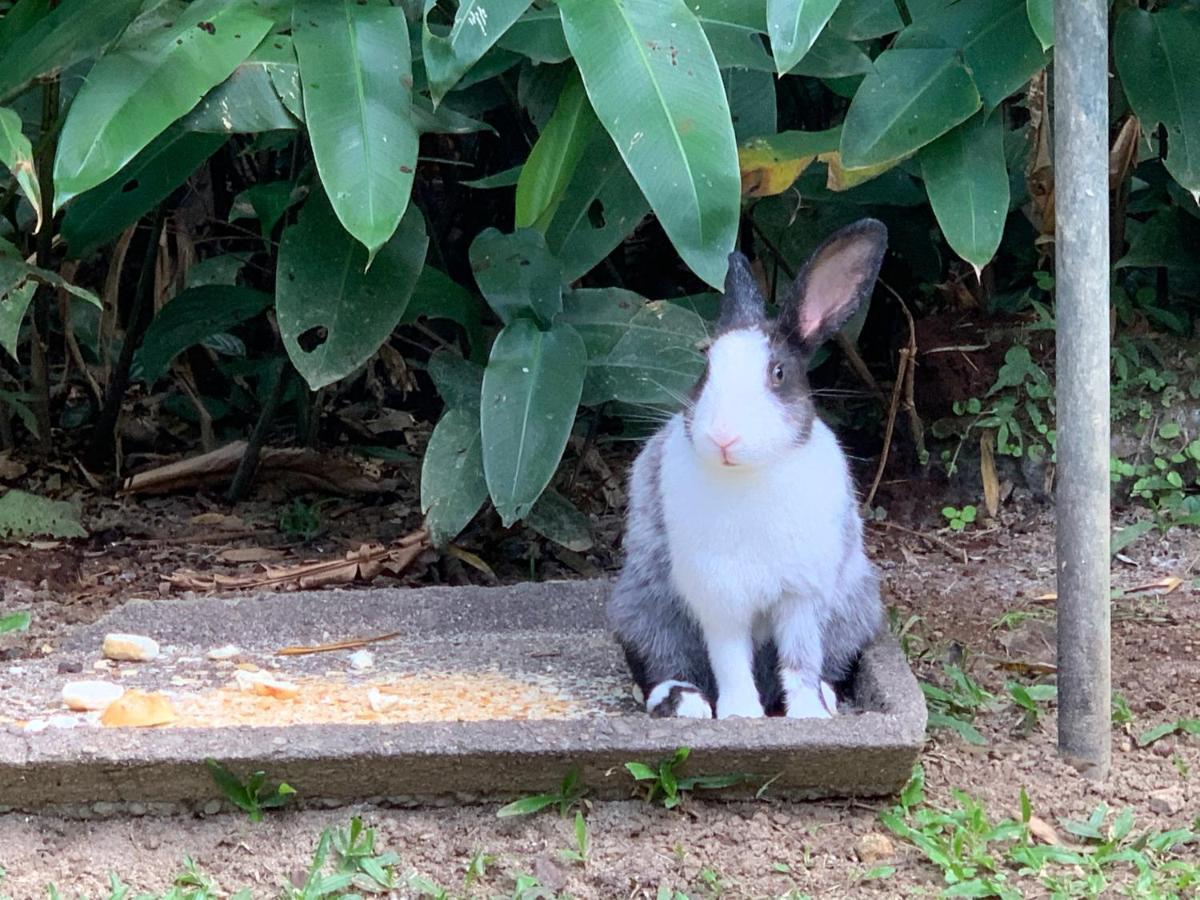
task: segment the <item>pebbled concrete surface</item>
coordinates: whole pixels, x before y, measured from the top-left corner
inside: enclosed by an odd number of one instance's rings
[[[693,751],[684,771],[696,774],[746,773],[748,781],[727,793],[752,793],[770,779],[772,792],[801,797],[886,795],[902,788],[923,745],[926,713],[921,690],[894,640],[885,634],[865,654],[847,698],[854,709],[832,720],[657,720],[646,717],[633,701],[622,658],[603,622],[603,603],[609,582],[598,580],[480,588],[318,592],[178,601],[132,601],[99,622],[73,632],[54,655],[0,672],[0,807],[104,813],[126,810],[160,812],[211,806],[216,790],[202,761],[213,756],[240,773],[264,768],[271,780],[287,780],[307,803],[371,800],[401,805],[492,799],[552,788],[575,766],[593,796],[627,797],[634,786],[623,765],[633,760],[654,763],[686,745]],[[182,705],[194,696],[226,692],[239,662],[297,682],[315,681],[334,691],[435,679],[462,684],[457,701],[409,708],[406,721],[318,722],[296,702],[281,700],[251,724],[209,726],[193,720],[162,728],[105,728],[92,716],[66,715],[59,696],[65,681],[98,677],[140,689],[164,691]],[[103,636],[112,631],[153,636],[163,647],[163,658],[147,663],[98,664]],[[368,647],[375,657],[372,669],[354,670],[349,651],[278,657],[277,649],[392,633],[400,636]],[[472,691],[490,690],[492,683],[508,684],[534,698],[518,720],[483,712]],[[234,662],[215,663],[207,651],[227,643],[243,649]]]

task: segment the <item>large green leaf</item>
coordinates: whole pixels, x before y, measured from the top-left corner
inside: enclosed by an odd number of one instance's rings
[[[700,24],[682,0],[564,0],[560,3],[567,39],[582,75],[592,105],[678,252],[695,273],[711,285],[722,286],[736,235],[740,210],[736,142],[717,64]]]
[[[902,33],[893,44],[893,48],[951,48],[960,52],[986,108],[992,109],[1028,82],[1032,75],[1047,64],[1047,57],[1031,24],[1024,0],[972,0],[968,2],[951,3],[934,15],[924,17]]]
[[[298,0],[294,17],[294,40],[303,84],[305,117],[319,174],[338,217],[347,231],[367,247],[369,261],[394,233],[409,203],[418,149],[418,134],[412,119],[412,74],[407,25],[403,9],[374,2],[363,6],[354,0]]]
[[[4,54],[9,46],[32,27],[49,12],[52,0],[17,0],[0,19],[0,57]]]
[[[472,519],[489,496],[484,473],[479,407],[450,408],[438,422],[431,435],[423,459],[420,484],[422,513],[426,516],[425,523],[433,546],[441,547],[453,539]]]
[[[481,305],[478,298],[444,273],[429,264],[422,268],[411,298],[401,319],[401,324],[415,322],[422,318],[435,318],[453,321],[462,326],[469,344],[472,358],[481,362],[486,359],[486,349],[481,316]]]
[[[23,135],[21,118],[14,110],[0,107],[0,162],[6,166],[15,178],[19,186],[35,211],[36,217],[35,231],[40,231],[42,219],[42,198],[34,162],[32,146],[29,140]]]
[[[1147,267],[1191,271],[1200,269],[1200,255],[1196,252],[1200,244],[1200,222],[1178,207],[1168,207],[1156,213],[1143,223],[1130,222],[1131,233],[1129,251],[1114,265],[1118,268],[1133,267]]]
[[[515,199],[515,225],[519,228],[532,227],[544,232],[598,123],[577,72],[572,72],[564,85],[554,112],[528,156],[518,180]]]
[[[0,266],[0,347],[4,348],[15,361],[19,362],[17,347],[21,326],[38,285],[35,281],[22,278],[10,281],[4,277],[4,269]]]
[[[1054,0],[1026,0],[1028,17],[1032,28],[1042,46],[1043,50],[1047,50],[1054,45],[1054,17],[1053,6]]]
[[[9,292],[21,287],[24,282],[36,282],[64,290],[73,295],[98,308],[101,306],[100,300],[90,291],[68,281],[56,272],[27,263],[14,246],[0,238],[0,293]],[[16,325],[21,323],[17,318]]]
[[[848,168],[866,168],[902,158],[931,142],[971,116],[981,105],[980,96],[957,51],[950,48],[889,49],[876,58],[874,71],[866,75],[851,104],[844,121],[840,151],[842,164]]]
[[[991,260],[1000,244],[1008,211],[1010,189],[1004,149],[1004,133],[1000,111],[980,112],[922,150],[919,159],[930,202],[947,241],[956,252],[979,270]]]
[[[522,54],[537,63],[560,63],[570,58],[570,50],[566,43],[559,12],[555,6],[542,9],[530,8],[508,29],[498,42],[499,47]]]
[[[453,24],[447,35],[436,35],[429,27],[428,16],[437,0],[425,0],[425,22],[422,36],[423,54],[430,92],[436,106],[440,101],[529,8],[532,0],[463,0],[458,6]]]
[[[638,225],[650,211],[650,206],[605,131],[595,133],[574,173],[546,230],[546,244],[562,264],[564,281],[571,282],[583,276],[612,252]]]
[[[129,35],[97,62],[71,105],[60,139],[54,167],[55,209],[114,175],[175,120],[194,108],[208,90],[225,80],[254,49],[273,24],[270,19],[258,15],[249,0],[195,0],[170,25]]]
[[[767,0],[767,21],[773,54],[780,74],[784,74],[792,70],[808,52],[838,7],[840,0]]]
[[[689,5],[704,31],[720,68],[739,68],[775,72],[775,63],[763,44],[762,38],[767,30],[765,3],[740,0],[691,0]]]
[[[739,69],[733,69],[723,72],[735,135],[739,144],[751,138],[774,134],[778,131],[776,92],[776,79],[771,72]]]
[[[1165,166],[1172,176],[1195,196],[1200,196],[1200,67],[1196,53],[1200,47],[1200,9],[1179,6],[1152,13],[1130,8],[1118,20],[1114,38],[1114,57],[1125,93],[1146,134],[1151,135],[1161,123],[1167,131]]]
[[[314,390],[345,377],[367,361],[391,333],[403,315],[424,262],[428,242],[423,217],[415,205],[409,209],[392,238],[380,250],[368,271],[366,250],[340,227],[327,198],[319,191],[308,199],[295,225],[285,230],[280,245],[277,283],[276,312],[281,336],[295,367]]]
[[[505,527],[523,517],[538,499],[555,472],[570,435],[583,386],[587,354],[582,338],[570,325],[558,323],[550,331],[542,331],[529,319],[517,319],[505,327],[496,338],[483,379],[481,417],[484,469],[489,492]]]
[[[560,262],[548,251],[544,237],[534,229],[523,228],[511,234],[504,234],[492,227],[479,234],[468,249],[471,266],[480,290],[501,321],[507,324],[526,312],[531,313],[544,323],[549,323],[562,308],[562,271]]]
[[[178,123],[169,128],[112,177],[71,204],[63,217],[61,231],[71,257],[83,257],[110,240],[139,219],[184,182],[200,165],[226,143],[228,137],[218,134],[193,133]]]
[[[707,326],[701,317],[686,307],[665,301],[648,301],[636,294],[619,288],[574,290],[566,296],[561,320],[572,325],[582,337],[588,350],[588,371],[581,403],[595,405],[613,400],[637,404],[678,407],[703,372],[704,360],[700,348],[708,336]]]
[[[829,29],[835,33],[852,40],[866,40],[884,36],[900,30],[904,24],[898,12],[895,0],[843,0],[829,22]]]
[[[473,409],[477,420],[480,407],[483,372],[483,367],[475,364],[448,350],[442,349],[432,354],[426,368],[439,396],[447,408],[468,408]]]
[[[106,0],[102,4],[91,0],[63,0],[47,14],[35,16],[40,0],[25,0],[4,18],[3,40],[0,44],[4,64],[0,66],[0,103],[17,94],[35,79],[55,71],[60,71],[96,55],[118,37],[143,5],[143,0]]]
[[[548,487],[525,517],[525,524],[542,536],[572,551],[582,552],[592,548],[591,521],[565,497],[553,489]]]
[[[166,372],[168,365],[176,355],[214,335],[226,332],[232,327],[257,315],[271,305],[272,295],[248,288],[230,285],[208,285],[184,290],[168,302],[156,316],[147,330],[137,356],[143,381],[151,385]]]
[[[289,85],[289,80],[297,77],[297,61],[290,36],[271,34],[259,46],[224,82],[212,89],[183,121],[189,130],[229,134],[236,133],[256,133],[275,130],[293,130],[299,126],[299,119],[291,112],[275,82]]]

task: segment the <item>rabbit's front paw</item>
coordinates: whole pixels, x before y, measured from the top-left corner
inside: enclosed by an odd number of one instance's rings
[[[836,694],[828,683],[821,681],[818,690],[810,687],[790,686],[786,693],[786,715],[790,718],[829,718],[837,713]]]
[[[654,717],[713,718],[712,704],[700,689],[691,683],[673,680],[660,683],[651,691],[646,701],[647,712]]]
[[[742,695],[732,694],[728,696],[722,695],[718,697],[717,708],[717,718],[743,717],[750,718],[762,718],[765,714],[764,709],[757,693]]]

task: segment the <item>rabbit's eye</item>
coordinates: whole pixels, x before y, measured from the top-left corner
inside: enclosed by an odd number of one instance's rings
[[[778,363],[773,366],[771,373],[771,380],[773,385],[778,386],[783,383],[785,376],[785,370],[783,364]]]

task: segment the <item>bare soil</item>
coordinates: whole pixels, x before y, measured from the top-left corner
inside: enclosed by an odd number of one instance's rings
[[[941,889],[941,874],[914,848],[889,836],[891,854],[865,860],[864,836],[886,834],[878,816],[895,802],[779,803],[768,792],[757,802],[721,803],[693,797],[672,811],[634,800],[591,804],[587,814],[592,846],[587,866],[567,863],[558,852],[572,845],[572,824],[553,813],[501,821],[494,806],[399,809],[375,807],[284,810],[256,826],[240,816],[69,819],[11,813],[0,816],[0,891],[18,899],[42,897],[52,881],[68,896],[105,897],[108,871],[142,890],[164,890],[187,854],[229,890],[250,886],[256,897],[277,897],[282,883],[306,866],[321,829],[359,815],[378,830],[380,845],[399,854],[403,871],[419,873],[458,894],[511,896],[516,874],[534,874],[546,888],[578,897],[653,897],[662,885],[696,896],[779,897],[794,891],[822,898],[919,895]],[[1085,818],[1099,803],[1135,809],[1137,831],[1190,826],[1200,813],[1200,739],[1172,736],[1140,749],[1135,737],[1154,725],[1200,711],[1200,601],[1192,584],[1200,557],[1200,536],[1177,528],[1166,538],[1147,535],[1114,562],[1114,584],[1126,592],[1113,602],[1113,684],[1134,713],[1134,723],[1115,730],[1113,772],[1103,784],[1087,781],[1057,757],[1052,713],[1025,735],[1018,709],[1006,701],[975,720],[988,745],[973,747],[949,732],[933,732],[923,759],[930,802],[952,808],[951,789],[962,789],[986,802],[992,817],[1018,816],[1020,788],[1027,790],[1036,814],[1062,832],[1061,820]],[[201,496],[84,501],[91,540],[0,549],[0,609],[31,609],[32,631],[0,640],[0,681],[10,691],[20,687],[7,668],[20,658],[48,651],[74,623],[91,621],[128,596],[160,596],[164,603],[182,595],[163,579],[183,569],[244,573],[255,566],[229,550],[271,546],[279,551],[275,563],[336,556],[365,542],[386,542],[419,526],[414,497],[403,494],[379,502],[339,500],[322,509],[323,535],[305,544],[278,531],[281,496],[268,488],[232,512]],[[869,526],[869,540],[898,623],[920,616],[907,633],[918,676],[945,686],[944,663],[960,664],[985,687],[1006,700],[1005,681],[1053,680],[1053,524],[1049,509],[1015,490],[996,521],[984,520],[960,536],[938,528],[936,503],[912,503],[933,486],[899,482],[884,485],[878,504],[933,509],[932,516]],[[583,466],[573,496],[594,520],[597,543],[587,554],[562,551],[528,533],[502,533],[494,523],[478,523],[463,542],[490,570],[427,551],[399,576],[379,575],[374,585],[569,577],[609,571],[617,558],[620,498],[603,468]],[[483,880],[463,889],[464,868],[478,851],[495,856]],[[237,515],[224,537],[201,513]],[[897,868],[887,879],[864,881],[862,876],[878,863]],[[1027,897],[1046,895],[1036,881],[1024,881]]]

